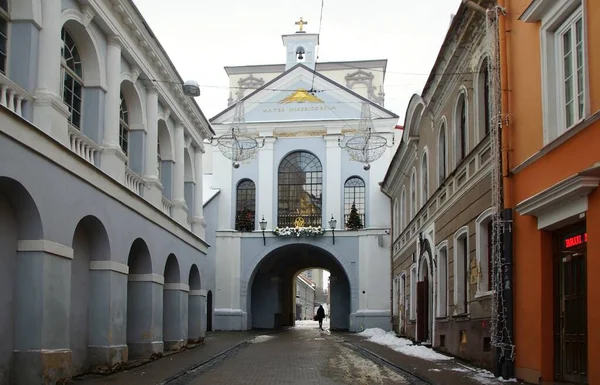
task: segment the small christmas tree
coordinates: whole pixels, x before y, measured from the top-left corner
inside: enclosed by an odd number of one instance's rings
[[[357,230],[363,228],[362,220],[361,219],[360,215],[359,215],[354,202],[353,202],[346,226],[348,229],[353,230]]]
[[[240,211],[239,211],[236,217],[236,230],[244,232],[250,232],[255,230],[254,213],[250,211],[245,207]]]

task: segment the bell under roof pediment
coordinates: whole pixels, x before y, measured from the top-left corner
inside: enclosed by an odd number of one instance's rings
[[[371,105],[371,114],[373,119],[398,119],[397,115],[321,74],[314,72],[302,64],[298,64],[271,81],[258,88],[243,98],[246,123],[277,122],[321,121],[360,120],[361,106],[365,101]],[[215,125],[231,123],[234,115],[235,103],[211,119],[211,124]]]

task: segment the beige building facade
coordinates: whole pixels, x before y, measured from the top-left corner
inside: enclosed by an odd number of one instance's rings
[[[407,110],[402,141],[382,183],[382,189],[392,200],[392,309],[394,330],[399,334],[488,368],[492,368],[493,358],[490,335],[492,298],[490,246],[492,208],[491,183],[491,163],[488,65],[490,57],[487,41],[485,16],[461,5],[455,16],[423,92],[411,98]]]

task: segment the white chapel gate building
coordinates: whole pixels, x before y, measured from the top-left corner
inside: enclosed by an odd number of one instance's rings
[[[287,53],[285,65],[226,67],[232,86],[229,107],[210,120],[218,137],[230,131],[239,99],[243,100],[245,123],[248,134],[259,138],[260,147],[253,158],[235,168],[216,146],[206,145],[205,170],[210,174],[211,188],[219,193],[205,206],[205,216],[210,219],[206,229],[210,256],[215,255],[216,273],[214,324],[215,330],[242,330],[293,325],[295,318],[295,276],[307,268],[321,268],[330,271],[330,328],[357,331],[372,327],[390,330],[390,203],[379,188],[394,150],[391,145],[399,117],[383,107],[383,78],[386,60],[337,63],[315,63],[315,48],[318,44],[318,35],[299,32],[282,36]],[[362,163],[353,161],[340,145],[357,129],[361,114],[361,108],[366,102],[370,108],[374,130],[386,137],[390,148],[365,171]],[[323,227],[324,234],[305,236],[275,234],[273,230],[288,226]],[[358,230],[347,230],[345,225],[354,203],[364,227]],[[254,224],[250,231],[238,231],[240,212],[248,213]],[[335,232],[331,231],[329,221],[333,218],[337,223]],[[262,232],[259,222],[266,222],[266,231]]]

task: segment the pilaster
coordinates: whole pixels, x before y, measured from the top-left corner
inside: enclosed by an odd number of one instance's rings
[[[48,0],[42,2],[43,26],[39,34],[39,51],[37,67],[37,88],[35,92],[35,97],[33,119],[34,124],[60,142],[67,146],[69,145],[68,124],[68,118],[70,112],[60,96],[62,92],[62,87],[60,79],[61,65],[61,50],[62,46],[61,31],[62,24],[61,15],[61,0]]]
[[[164,293],[163,324],[164,330],[163,337],[165,350],[179,350],[187,345],[188,335],[188,299],[189,285],[180,283],[167,283],[164,287]]]
[[[158,208],[162,208],[162,186],[158,174],[158,161],[157,157],[158,153],[158,91],[152,84],[146,87],[147,92],[146,107],[147,134],[146,138],[147,142],[145,148],[145,170],[144,177],[146,190],[143,196],[150,202]]]
[[[68,376],[72,362],[70,346],[71,268],[73,253],[71,248],[45,240],[20,240],[17,245],[18,257],[15,306],[15,342],[14,367],[20,369],[15,372],[15,384],[49,384]]]
[[[129,355],[131,358],[142,357],[149,357],[153,354],[162,353],[164,349],[163,338],[163,292],[164,278],[156,274],[130,274],[128,278],[127,301],[127,343],[129,350]]]
[[[184,126],[182,122],[177,122],[175,128],[175,157],[173,189],[172,205],[172,215],[175,220],[187,228],[187,214],[188,208],[185,201],[184,188],[185,183],[184,176],[184,153],[185,149]]]
[[[195,147],[195,155],[194,159],[195,165],[194,169],[195,171],[195,186],[194,209],[194,224],[193,228],[196,235],[202,239],[205,239],[205,232],[206,222],[203,215],[203,155],[205,152],[201,146]]]
[[[89,336],[89,362],[92,367],[111,367],[120,362],[128,362],[128,353],[126,329],[126,323],[122,321],[127,318],[127,287],[129,266],[113,261],[90,261],[90,281]]]
[[[110,176],[121,183],[124,183],[126,157],[119,145],[119,122],[120,100],[121,49],[122,43],[118,37],[114,36],[108,39],[106,55],[107,71],[107,91],[105,97],[105,109],[104,132],[103,147],[101,159],[101,169]]]
[[[241,268],[241,238],[239,233],[234,231],[217,231],[216,242],[216,250],[227,250],[227,252],[220,255],[216,262],[216,292],[220,293],[215,298],[215,305],[214,318],[215,330],[247,330],[246,314],[241,308],[240,284]]]
[[[259,156],[258,189],[257,193],[258,201],[258,209],[256,213],[259,222],[264,217],[267,222],[267,228],[275,228],[277,225],[277,219],[274,214],[274,198],[273,194],[274,178],[273,168],[274,154],[274,144],[276,141],[276,137],[269,137],[265,139],[265,143],[263,148],[259,150],[258,158]]]
[[[188,314],[188,341],[192,343],[200,341],[205,337],[206,327],[206,290],[199,289],[197,290],[190,290],[188,294],[189,301]]]
[[[338,146],[338,139],[342,135],[325,135],[324,139],[326,143],[326,165],[324,174],[325,188],[325,197],[326,197],[324,214],[325,216],[323,226],[328,229],[327,221],[333,216],[337,221],[337,225],[338,229],[344,229],[344,215],[341,198],[343,193],[342,188],[343,184],[341,174],[342,149]]]

